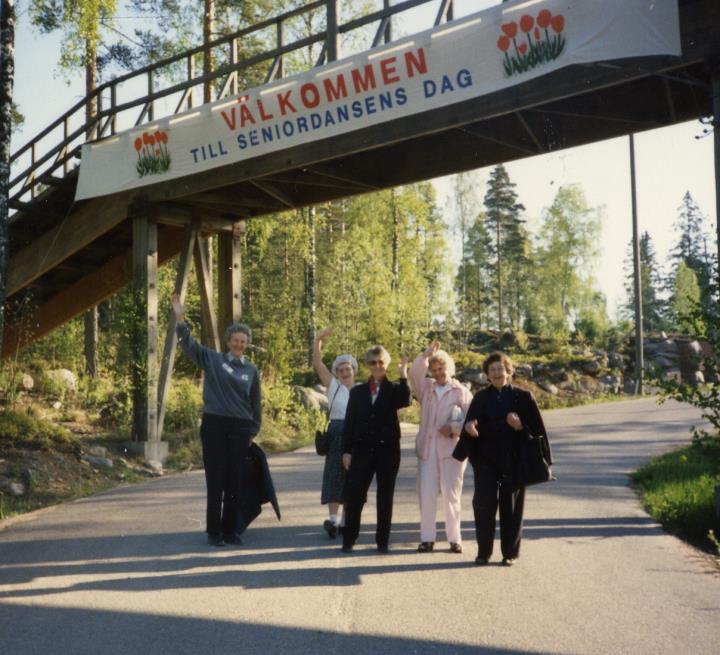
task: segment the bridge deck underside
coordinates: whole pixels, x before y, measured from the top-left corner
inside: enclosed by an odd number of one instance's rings
[[[159,238],[160,261],[167,260],[180,250],[183,225],[194,222],[209,232],[228,228],[236,221],[477,168],[696,119],[712,114],[711,63],[720,60],[720,6],[703,1],[681,5],[683,57],[657,57],[570,67],[532,81],[467,102],[255,158],[192,176],[105,198],[72,203],[77,178],[72,175],[50,187],[29,206],[14,215],[10,227],[9,312],[30,294],[37,336],[91,307],[127,283],[130,278],[131,227],[127,217],[138,200],[148,205],[161,226]],[[96,231],[71,228],[75,213],[100,226]],[[7,355],[20,331],[11,330],[2,347]],[[59,253],[52,253],[64,239],[76,240]],[[53,309],[53,321],[48,321],[49,308]]]

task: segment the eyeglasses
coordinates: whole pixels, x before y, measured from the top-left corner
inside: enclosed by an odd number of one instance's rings
[[[369,362],[368,360],[368,365],[373,366],[384,365],[385,362],[382,360],[370,360]]]

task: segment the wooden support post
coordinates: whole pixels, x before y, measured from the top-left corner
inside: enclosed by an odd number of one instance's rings
[[[340,46],[338,26],[340,21],[339,12],[338,0],[326,0],[326,62],[336,61],[340,55]]]
[[[133,379],[134,401],[132,437],[136,451],[140,451],[150,463],[161,465],[167,454],[167,445],[159,442],[157,430],[158,383],[157,358],[158,336],[158,304],[157,289],[158,271],[157,224],[148,205],[140,204],[131,212],[133,232],[133,283],[136,311],[134,337],[134,370]]]
[[[162,439],[167,398],[172,374],[177,347],[177,338],[175,330],[177,323],[173,310],[170,308],[163,356],[161,366],[158,387],[157,434],[158,440]],[[174,292],[179,295],[181,302],[185,300],[190,267],[197,231],[188,226],[178,263]]]
[[[222,233],[218,235],[217,285],[218,289],[218,323],[221,330],[229,325],[240,321],[242,312],[241,297],[242,265],[242,246],[241,239],[246,227],[243,221],[234,224],[232,233]]]
[[[716,215],[716,229],[718,268],[716,272],[717,278],[716,282],[720,285],[720,62],[717,62],[712,78],[713,112],[714,163],[715,183]]]
[[[213,305],[212,290],[212,285],[210,275],[210,269],[206,245],[200,237],[195,240],[194,255],[194,260],[200,293],[203,324],[207,326],[207,346],[220,352],[221,346],[216,315]]]

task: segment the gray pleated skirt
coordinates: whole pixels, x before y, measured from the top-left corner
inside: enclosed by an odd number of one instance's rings
[[[343,503],[343,492],[345,481],[345,471],[342,465],[342,437],[344,421],[339,419],[334,419],[329,422],[328,432],[331,439],[328,452],[325,458],[321,495],[321,504]]]

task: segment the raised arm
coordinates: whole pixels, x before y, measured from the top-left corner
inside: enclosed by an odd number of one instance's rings
[[[418,401],[422,402],[425,386],[430,382],[426,377],[429,359],[439,348],[439,342],[433,341],[414,361],[409,370],[408,375],[411,387]]]
[[[199,367],[204,369],[209,360],[210,354],[216,352],[203,346],[194,340],[189,327],[185,321],[185,305],[181,302],[178,294],[172,294],[171,299],[172,308],[177,322],[176,331],[178,338],[178,343],[185,354]]]
[[[318,375],[323,385],[328,389],[334,377],[322,360],[321,351],[323,339],[333,333],[333,327],[329,327],[319,331],[315,337],[313,345],[313,355],[312,359],[314,368]]]

